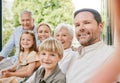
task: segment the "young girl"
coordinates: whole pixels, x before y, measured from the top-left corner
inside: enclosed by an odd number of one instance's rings
[[[39,49],[39,56],[42,67],[41,69],[40,67],[39,71],[38,69],[35,75],[34,81],[31,83],[66,83],[65,78],[65,76],[61,71],[58,65],[58,63],[61,59],[63,55],[63,48],[61,44],[62,43],[60,43],[56,40],[53,38],[49,38],[45,40],[40,44],[40,45],[38,49]]]
[[[33,72],[36,68],[36,64],[38,60],[37,49],[35,37],[34,33],[31,31],[26,31],[22,33],[20,40],[20,50],[17,62],[16,63],[13,67],[6,70],[2,71],[2,78],[0,79],[0,83],[20,83],[20,82],[25,80],[27,78],[32,75]]]

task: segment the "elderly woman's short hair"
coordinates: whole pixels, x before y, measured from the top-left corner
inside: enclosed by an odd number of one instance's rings
[[[57,24],[59,25],[55,28],[54,33],[54,37],[56,34],[57,33],[62,29],[67,29],[69,33],[73,38],[74,36],[73,28],[70,24],[60,23],[62,24]]]

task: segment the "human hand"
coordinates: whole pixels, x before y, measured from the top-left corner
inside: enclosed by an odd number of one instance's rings
[[[12,76],[12,72],[7,71],[3,71],[2,74],[3,79],[4,77],[8,77]]]
[[[8,70],[3,70],[2,73],[2,75],[9,70],[7,69]]]

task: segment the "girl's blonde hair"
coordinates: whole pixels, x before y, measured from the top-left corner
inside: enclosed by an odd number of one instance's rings
[[[63,56],[63,49],[64,51],[62,44],[54,38],[51,37],[45,40],[39,45],[38,50],[40,54],[40,51],[44,51],[42,50],[54,52],[58,53],[59,57]]]

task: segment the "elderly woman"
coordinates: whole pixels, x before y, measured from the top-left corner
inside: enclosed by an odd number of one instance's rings
[[[68,24],[62,23],[60,24],[56,27],[56,28],[54,32],[54,37],[59,41],[62,43],[64,50],[63,58],[62,59],[59,63],[60,69],[61,67],[62,72],[66,74],[67,70],[69,67],[70,63],[71,63],[73,58],[76,54],[77,53],[73,51],[71,47],[73,36],[74,38],[74,34],[72,26]]]

